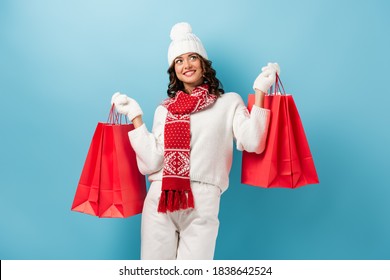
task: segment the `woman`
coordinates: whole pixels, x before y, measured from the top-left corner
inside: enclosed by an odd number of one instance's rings
[[[249,114],[241,97],[235,93],[224,93],[215,71],[199,38],[193,34],[189,23],[177,23],[171,30],[171,43],[168,50],[169,75],[168,98],[156,109],[152,132],[148,131],[142,120],[142,111],[137,102],[123,94],[117,93],[113,95],[112,102],[120,113],[127,115],[136,128],[128,134],[137,156],[138,166],[142,174],[148,174],[151,185],[144,203],[141,231],[141,259],[213,259],[219,224],[218,216],[220,196],[228,187],[230,170],[232,162],[232,143],[235,138],[238,150],[261,153],[265,146],[270,114],[263,106],[264,95],[275,81],[276,74],[279,70],[278,65],[270,63],[264,68],[254,83],[256,95],[255,105]]]

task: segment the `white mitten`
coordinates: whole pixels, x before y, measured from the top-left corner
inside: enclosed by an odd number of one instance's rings
[[[257,89],[261,91],[266,93],[273,84],[275,83],[276,79],[276,73],[280,74],[280,68],[278,64],[276,63],[268,63],[267,66],[266,66],[262,68],[262,72],[260,74],[256,79],[253,85],[253,89],[255,90]]]
[[[118,92],[114,93],[114,94],[111,99],[111,104],[114,104],[116,109],[119,113],[127,116],[130,121],[131,119],[131,121],[136,117],[141,115],[142,117],[143,113],[142,110],[137,102],[133,99],[125,95]]]
[[[280,75],[280,68],[278,64],[279,63],[268,63],[267,66],[263,67],[262,70],[263,71],[268,70],[266,69],[270,69],[276,71],[277,74]]]

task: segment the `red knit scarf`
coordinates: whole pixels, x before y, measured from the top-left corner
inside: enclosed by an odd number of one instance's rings
[[[165,123],[164,134],[164,160],[162,184],[162,191],[158,207],[158,212],[166,213],[167,211],[172,212],[177,210],[194,208],[194,201],[190,183],[190,144],[191,140],[190,123],[190,115],[199,111],[213,104],[217,97],[208,93],[208,85],[204,84],[195,88],[190,95],[182,91],[178,91],[175,97],[165,100],[162,105],[167,108],[168,111]]]

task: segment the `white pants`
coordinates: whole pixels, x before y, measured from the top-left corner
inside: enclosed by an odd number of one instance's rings
[[[141,235],[141,259],[167,260],[171,259],[203,259],[208,260],[213,259],[219,224],[218,216],[221,190],[216,186],[198,182],[191,182],[191,186],[194,197],[195,208],[191,210],[183,210],[172,212],[162,213],[158,213],[157,208],[161,193],[161,181],[154,181],[151,185],[145,200],[142,214]]]

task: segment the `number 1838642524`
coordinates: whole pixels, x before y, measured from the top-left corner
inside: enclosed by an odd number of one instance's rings
[[[227,266],[223,267],[213,267],[213,275],[244,275],[265,276],[269,275],[268,276],[272,275],[272,268],[270,267],[242,267]]]

